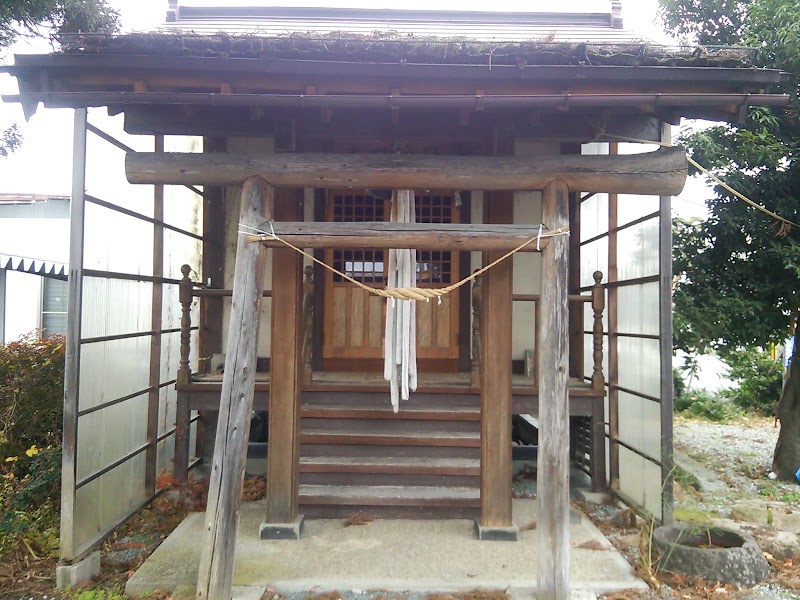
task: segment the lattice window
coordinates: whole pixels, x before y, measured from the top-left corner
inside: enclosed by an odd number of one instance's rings
[[[450,251],[428,251],[422,250],[417,252],[417,279],[419,284],[432,283],[452,283],[452,256]],[[417,195],[415,199],[416,203],[416,220],[420,223],[453,223],[453,214],[454,198],[450,195]]]
[[[333,267],[362,283],[382,283],[385,279],[384,250],[333,250]],[[337,222],[372,222],[385,220],[384,200],[366,194],[334,194],[332,208],[332,221]],[[338,282],[344,281],[340,275],[334,274],[333,281]]]
[[[335,222],[366,222],[385,221],[389,216],[390,202],[367,194],[334,194],[331,209],[331,220]],[[333,250],[333,264],[334,268],[363,283],[384,283],[385,277],[384,250]],[[433,251],[419,250],[417,254],[417,278],[419,283],[447,284],[453,282],[452,273],[453,267],[451,251]],[[416,208],[415,214],[418,223],[453,223],[454,199],[453,195],[422,194],[415,197]],[[344,282],[341,276],[334,274],[333,282]]]

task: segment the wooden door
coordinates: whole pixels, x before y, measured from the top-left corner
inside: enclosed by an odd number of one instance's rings
[[[385,300],[369,294],[341,277],[326,270],[324,310],[323,359],[325,370],[378,370],[382,369],[385,314]],[[417,344],[418,366],[421,371],[456,371],[458,366],[459,346],[458,293],[443,297],[441,304],[436,301],[417,304]],[[328,191],[326,221],[365,222],[389,220],[391,201],[377,198],[365,192],[348,191]],[[367,285],[384,288],[387,250],[355,248],[350,250],[326,250],[326,261],[340,271]],[[418,286],[423,287],[441,287],[459,279],[458,253],[417,250]],[[423,223],[459,222],[455,194],[425,192],[416,195],[416,220]]]

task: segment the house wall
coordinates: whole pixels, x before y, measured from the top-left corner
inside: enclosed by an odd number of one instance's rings
[[[28,205],[0,204],[0,253],[10,255],[62,263],[67,263],[69,255],[69,233],[68,202],[60,199]],[[42,303],[42,280],[40,276],[8,270],[6,277],[5,308],[4,333],[0,343],[11,341],[40,327]]]
[[[13,271],[6,271],[4,330],[4,338],[0,342],[4,343],[16,340],[26,334],[30,333],[41,326],[42,286],[41,276]]]

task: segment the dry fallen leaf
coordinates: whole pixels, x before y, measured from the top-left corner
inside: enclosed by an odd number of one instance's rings
[[[349,518],[343,521],[343,527],[364,525],[374,520],[373,518],[367,515],[362,512],[357,512],[349,517]]]
[[[576,546],[576,548],[583,549],[602,551],[606,551],[610,550],[610,547],[600,540],[592,539]]]

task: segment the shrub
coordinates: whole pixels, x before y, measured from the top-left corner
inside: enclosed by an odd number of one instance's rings
[[[35,332],[0,347],[0,460],[10,456],[17,456],[33,446],[44,447],[59,443],[63,408],[64,354],[64,338],[60,336],[51,336],[40,340]]]
[[[59,540],[61,453],[60,438],[62,417],[64,364],[64,337],[56,336],[40,339],[33,333],[0,347],[0,556],[21,548],[35,556],[54,556],[58,554]]]
[[[61,446],[53,446],[42,449],[33,446],[20,455],[7,458],[0,467],[3,473],[0,480],[0,557],[22,545],[33,556],[57,556],[59,547],[59,537],[61,466]]]
[[[676,403],[675,410],[691,416],[703,418],[714,421],[726,421],[738,417],[741,413],[740,409],[724,396],[702,389],[700,390],[690,390],[685,392],[680,399],[680,403]]]
[[[777,403],[781,394],[782,384],[782,370],[781,363],[773,359],[769,353],[756,348],[749,349],[738,349],[726,352],[723,358],[730,370],[730,378],[737,382],[738,386],[730,391],[730,396],[736,405],[746,410],[753,410],[768,416],[774,416]]]

